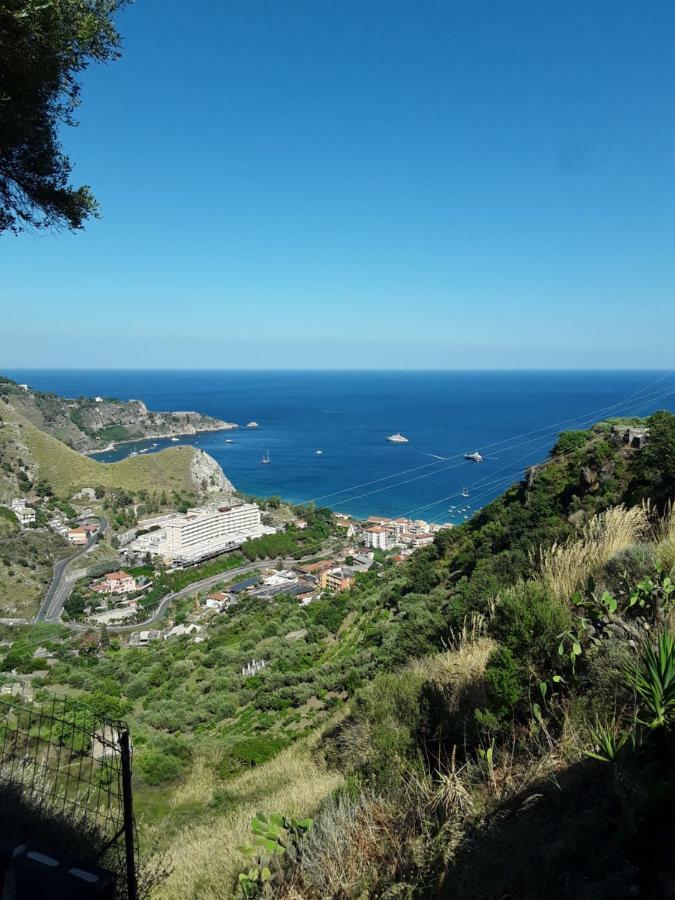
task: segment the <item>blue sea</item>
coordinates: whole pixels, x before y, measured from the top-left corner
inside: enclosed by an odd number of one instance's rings
[[[434,371],[215,371],[51,370],[8,370],[7,375],[34,388],[70,397],[99,395],[124,399],[141,399],[154,410],[194,410],[243,425],[254,419],[261,427],[181,438],[211,454],[240,491],[259,496],[277,495],[295,503],[313,501],[360,517],[409,515],[437,522],[460,523],[522,476],[525,467],[546,457],[560,430],[584,426],[613,415],[645,415],[657,409],[675,410],[675,374],[651,371],[526,372]],[[154,443],[149,441],[121,445],[113,452],[95,457],[109,463]],[[464,453],[478,450],[486,457],[482,465],[465,460]],[[406,444],[392,444],[385,439],[397,431],[409,438]],[[149,453],[177,444],[162,439]],[[260,464],[266,450],[270,455],[271,465]]]

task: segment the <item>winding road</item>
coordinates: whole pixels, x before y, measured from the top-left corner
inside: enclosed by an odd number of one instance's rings
[[[285,566],[292,564],[296,564],[302,560],[286,559],[271,560],[271,559],[249,564],[224,571],[191,584],[177,592],[168,594],[162,599],[151,617],[142,622],[129,625],[107,625],[108,633],[126,633],[149,627],[162,619],[170,605],[174,600],[189,596],[224,581],[228,581],[232,578],[276,565],[281,562]],[[73,621],[61,623],[72,630],[81,631],[91,631],[101,626]]]
[[[93,516],[89,518],[98,520],[98,528],[90,537],[86,545],[70,556],[55,562],[52,581],[38,612],[33,621],[38,622],[58,622],[61,616],[64,605],[72,589],[73,581],[68,580],[67,573],[68,566],[94,546],[99,536],[103,535],[108,526],[107,520],[101,516]]]

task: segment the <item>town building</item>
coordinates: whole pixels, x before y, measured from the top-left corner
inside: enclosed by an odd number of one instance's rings
[[[320,579],[321,575],[328,570],[335,567],[336,563],[336,559],[329,559],[327,560],[321,560],[317,562],[305,564],[298,566],[298,571],[304,574],[314,576],[318,579]]]
[[[352,522],[344,518],[339,518],[335,523],[336,527],[339,528],[341,533],[347,538],[352,537],[355,533],[355,528]]]
[[[223,592],[215,592],[204,599],[204,607],[207,609],[214,609],[221,612],[230,601],[229,595]]]
[[[337,593],[347,590],[354,584],[355,576],[354,571],[348,567],[338,567],[325,573],[325,587]]]
[[[412,539],[412,544],[415,549],[433,544],[434,540],[434,535],[431,533],[425,533],[421,532],[414,535]]]
[[[164,635],[165,640],[175,637],[189,636],[193,634],[198,635],[202,627],[194,623],[188,624],[178,624],[169,629]]]
[[[149,552],[163,557],[167,562],[178,564],[190,564],[238,547],[248,539],[275,532],[275,529],[261,524],[260,508],[252,502],[226,506],[194,508],[183,515],[169,517],[154,531],[138,537],[131,545],[132,551],[142,554]]]
[[[22,528],[24,528],[32,524],[36,521],[36,515],[35,510],[28,506],[25,499],[15,499],[11,501],[10,508],[15,515]]]
[[[389,546],[389,536],[386,528],[380,525],[376,525],[365,529],[364,534],[366,545],[367,547],[371,547],[376,549],[387,550]]]
[[[66,535],[68,542],[77,546],[83,546],[87,544],[89,537],[88,531],[84,527],[79,527],[69,529]]]
[[[122,594],[134,591],[137,589],[136,579],[127,573],[122,571],[118,571],[105,575],[101,582],[94,586],[93,590],[103,593],[114,594]]]

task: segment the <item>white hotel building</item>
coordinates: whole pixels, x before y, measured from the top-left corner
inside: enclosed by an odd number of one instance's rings
[[[191,509],[185,514],[172,517],[162,523],[161,531],[156,531],[140,537],[134,542],[133,549],[140,553],[148,551],[161,556],[170,562],[192,563],[240,545],[247,539],[274,532],[272,528],[262,525],[259,506],[250,502],[236,505]]]

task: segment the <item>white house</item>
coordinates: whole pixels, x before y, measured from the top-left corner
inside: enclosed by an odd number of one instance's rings
[[[15,499],[11,501],[10,508],[14,513],[20,525],[25,528],[26,526],[34,523],[36,519],[36,515],[35,510],[27,506],[25,499]]]
[[[366,545],[368,547],[384,550],[388,549],[389,545],[389,537],[386,529],[381,526],[372,526],[364,530]]]

